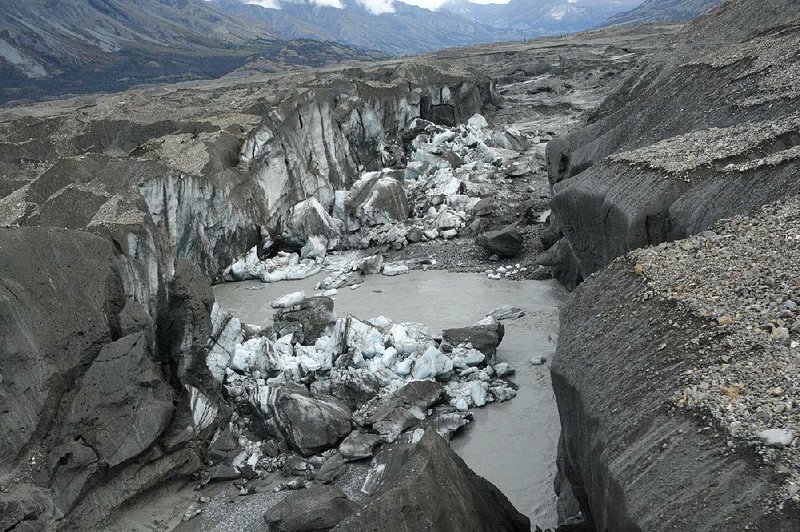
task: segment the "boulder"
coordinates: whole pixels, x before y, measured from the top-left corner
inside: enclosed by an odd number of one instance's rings
[[[340,522],[333,530],[340,532],[363,532],[380,530],[389,532],[490,531],[530,531],[529,519],[517,511],[504,495],[491,483],[474,473],[452,449],[446,441],[433,430],[426,430],[419,442],[394,445],[380,452],[377,457],[370,489],[372,494],[364,509]]]
[[[301,248],[300,255],[301,259],[309,259],[324,258],[327,252],[328,246],[328,240],[324,237],[316,235],[308,237],[306,244]]]
[[[441,384],[434,381],[411,381],[398,390],[382,397],[373,399],[353,415],[353,419],[360,425],[364,427],[370,426],[380,434],[385,441],[392,442],[405,430],[416,425],[427,417],[427,410],[440,401],[444,390]]]
[[[346,404],[351,410],[357,410],[381,391],[381,382],[375,375],[367,370],[352,368],[334,368],[330,373],[329,378],[319,379],[312,383],[311,388],[314,393],[323,393],[335,397]]]
[[[351,461],[372,458],[374,449],[381,441],[381,437],[376,434],[354,431],[342,441],[339,447],[339,451],[344,458]]]
[[[258,402],[262,411],[289,445],[304,456],[310,456],[334,447],[351,432],[351,412],[346,406],[334,397],[322,394],[311,394],[303,385],[291,384],[258,387]]]
[[[346,210],[349,215],[368,226],[403,221],[408,217],[409,209],[408,199],[402,183],[403,177],[399,171],[368,172],[354,183],[347,200]]]
[[[494,357],[497,349],[504,336],[504,326],[495,319],[492,323],[478,324],[468,327],[445,329],[442,334],[443,339],[453,345],[465,344],[470,343],[476,349],[482,353],[490,357]]]
[[[354,269],[359,271],[366,275],[377,274],[381,272],[384,260],[382,254],[375,254],[361,259],[354,265]]]
[[[437,229],[441,231],[451,229],[457,229],[464,225],[464,220],[454,211],[447,209],[439,213],[434,222]]]
[[[358,506],[355,502],[350,501],[340,488],[332,485],[322,485],[295,491],[291,491],[279,502],[271,506],[264,514],[264,518],[270,531],[279,532],[321,532],[330,530],[345,519],[355,512]]]
[[[299,249],[306,245],[310,237],[323,237],[327,239],[329,245],[341,237],[342,229],[342,222],[331,217],[321,203],[316,198],[311,197],[293,206],[287,215],[282,236],[285,241]]]
[[[395,276],[405,274],[409,272],[409,266],[402,262],[384,263],[382,272],[384,276]]]
[[[408,230],[406,234],[406,238],[409,243],[417,243],[423,241],[423,231],[417,227],[413,227]]]
[[[330,297],[321,296],[307,298],[278,310],[274,313],[274,330],[282,336],[281,331],[287,330],[295,333],[295,337],[302,345],[313,345],[325,332],[328,327],[335,323],[334,302]]]
[[[516,257],[522,252],[523,238],[520,232],[514,226],[509,226],[495,231],[490,231],[483,234],[476,238],[476,243],[491,253],[503,257]]]
[[[497,211],[497,205],[496,201],[492,198],[482,198],[474,205],[472,209],[472,213],[477,217],[482,217],[489,216],[493,214]]]

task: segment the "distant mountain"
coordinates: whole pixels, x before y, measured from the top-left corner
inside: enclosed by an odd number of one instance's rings
[[[724,0],[647,0],[638,7],[627,12],[619,14],[609,19],[608,24],[633,24],[664,21],[682,21],[694,19],[710,9],[720,4]]]
[[[266,2],[259,5],[252,0],[212,0],[213,4],[230,16],[256,23],[269,28],[283,38],[306,38],[331,40],[358,47],[375,49],[394,55],[406,55],[436,50],[448,47],[512,40],[522,40],[539,35],[534,31],[500,28],[444,12],[436,12],[399,2],[388,3],[394,11],[376,14],[357,0],[343,0],[330,3],[342,6],[324,5],[301,0],[280,2],[279,9],[262,7]]]
[[[447,0],[438,10],[454,13],[471,20],[480,21],[493,27],[517,29],[533,32],[539,35],[565,33],[585,30],[602,24],[610,17],[633,8],[641,4],[643,0],[512,0],[506,4],[476,4],[466,0]]]
[[[176,81],[220,76],[254,60],[273,61],[276,70],[295,64],[317,66],[332,61],[356,58],[372,58],[376,55],[329,43],[289,42],[278,37],[266,27],[229,17],[204,0],[0,0],[0,103],[18,99],[35,99],[57,94],[120,90],[139,83]]]
[[[378,1],[358,0],[210,0],[214,4],[230,16],[262,25],[283,38],[308,38],[332,40],[359,47],[372,48],[394,55],[414,54],[452,47],[503,41],[525,40],[548,34],[557,34],[583,30],[603,24],[611,16],[637,6],[643,0],[513,0],[508,4],[478,5],[465,0],[450,0],[434,11],[391,0]]]

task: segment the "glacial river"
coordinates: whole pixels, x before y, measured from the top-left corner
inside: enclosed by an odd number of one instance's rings
[[[335,297],[335,309],[338,315],[350,314],[366,319],[383,315],[395,321],[413,321],[425,324],[433,330],[470,325],[501,305],[512,305],[525,310],[526,316],[505,322],[506,334],[498,350],[497,361],[507,361],[518,371],[513,379],[519,386],[518,396],[509,402],[472,410],[475,420],[452,440],[453,447],[472,469],[495,484],[521,512],[529,516],[533,526],[556,527],[555,496],[553,492],[556,450],[559,433],[559,421],[549,376],[549,360],[555,350],[558,331],[558,310],[567,293],[554,281],[520,281],[488,280],[485,275],[452,273],[441,271],[413,271],[409,274],[393,277],[372,274],[356,291],[345,287]],[[313,296],[315,286],[324,275],[303,280],[268,284],[252,281],[217,285],[213,288],[218,302],[245,322],[255,324],[270,323],[273,311],[269,303],[283,295],[301,290]],[[528,362],[534,356],[545,356],[548,361],[545,365],[533,366]]]

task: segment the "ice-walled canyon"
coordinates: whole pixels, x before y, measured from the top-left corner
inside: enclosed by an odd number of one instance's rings
[[[800,6],[791,0],[733,0],[686,25],[623,26],[528,42],[448,50],[426,56],[266,75],[231,74],[217,80],[138,88],[117,94],[86,96],[0,109],[0,531],[49,530],[631,530],[797,530],[800,525],[800,402],[800,183],[799,170]]]

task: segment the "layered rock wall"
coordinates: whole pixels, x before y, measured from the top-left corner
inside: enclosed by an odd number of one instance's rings
[[[800,34],[800,9],[795,2],[781,1],[764,6],[757,2],[744,0],[729,2],[688,26],[676,39],[675,49],[641,67],[596,110],[586,126],[568,137],[549,143],[547,157],[553,194],[553,224],[566,240],[554,248],[549,262],[567,284],[575,284],[629,249],[679,238],[707,229],[717,220],[738,213],[745,213],[782,196],[800,191],[797,179],[799,130],[796,114],[798,63],[795,52]]]
[[[798,527],[798,503],[792,485],[797,466],[781,462],[777,449],[766,449],[754,427],[795,434],[797,425],[782,418],[785,406],[752,408],[744,417],[737,413],[753,404],[768,405],[769,389],[794,400],[793,366],[772,363],[796,353],[794,317],[787,311],[787,322],[741,319],[754,309],[768,309],[792,298],[794,281],[765,281],[774,292],[768,299],[758,299],[763,281],[746,281],[757,271],[774,280],[782,258],[796,252],[792,229],[767,204],[800,193],[800,123],[797,116],[800,28],[800,6],[787,0],[766,4],[750,0],[733,0],[690,24],[679,34],[672,49],[640,67],[593,114],[585,128],[549,144],[547,154],[553,197],[552,225],[561,238],[542,259],[565,284],[578,287],[562,315],[558,350],[553,360],[552,375],[562,426],[558,457],[561,522],[583,518],[596,530],[729,529],[792,530]],[[656,291],[647,266],[637,262],[643,253],[657,256],[667,293]],[[744,237],[764,219],[772,228],[756,242],[760,251],[744,266],[735,257],[748,256],[754,245]],[[709,231],[721,219],[751,213],[753,221]],[[753,341],[740,350],[736,330],[753,331],[770,342]],[[685,271],[676,270],[677,256],[697,261]],[[753,367],[778,372],[761,382]],[[714,306],[702,309],[691,306],[710,297]],[[635,258],[617,257],[652,244],[657,248],[635,252]],[[731,289],[717,289],[731,280],[741,281]]]

